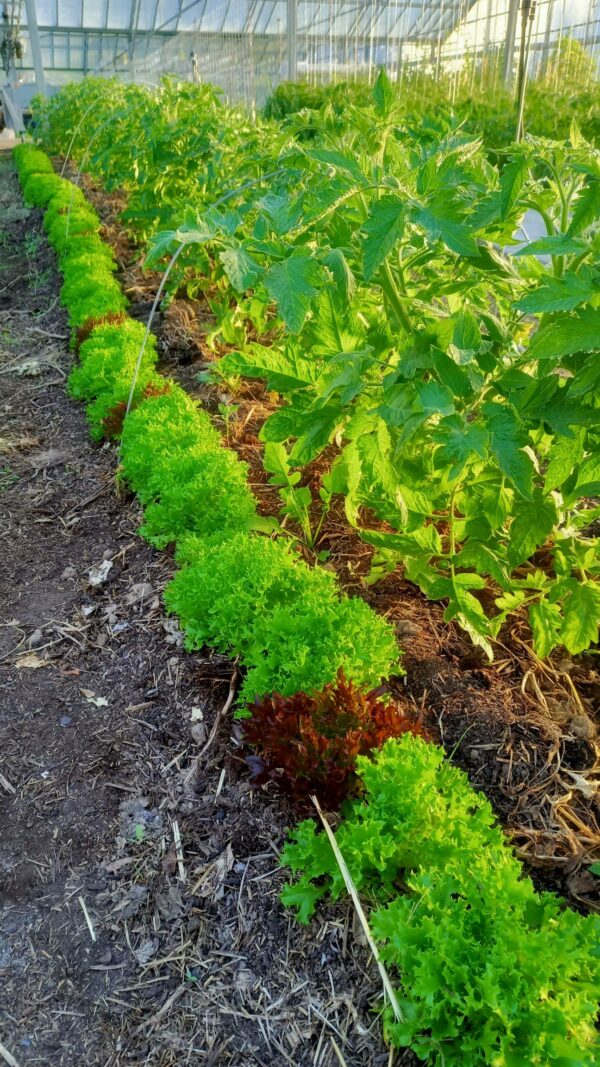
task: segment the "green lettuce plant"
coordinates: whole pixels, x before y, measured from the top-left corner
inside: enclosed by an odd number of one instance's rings
[[[600,992],[600,918],[577,915],[551,893],[538,894],[510,850],[486,799],[472,789],[465,774],[445,760],[442,749],[411,736],[389,741],[370,758],[358,757],[357,768],[365,795],[348,806],[335,838],[357,889],[368,905],[370,924],[382,958],[397,987],[402,1019],[396,1019],[389,1005],[383,1010],[387,1037],[396,1047],[410,1047],[420,1059],[436,1067],[515,1067],[526,1064],[553,1067],[590,1067],[598,1061],[599,1041],[594,1025]],[[309,819],[294,829],[281,861],[301,876],[283,890],[282,899],[306,923],[321,898],[337,899],[345,893],[344,882],[328,839]]]

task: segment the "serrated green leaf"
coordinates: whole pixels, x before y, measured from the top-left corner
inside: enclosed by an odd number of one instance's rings
[[[526,313],[541,313],[573,310],[582,304],[587,303],[595,296],[600,294],[600,286],[589,276],[583,276],[567,271],[561,278],[549,277],[537,288],[531,291],[515,302],[514,306],[519,310]]]
[[[356,280],[342,249],[337,248],[329,250],[323,258],[323,262],[332,273],[338,294],[346,304],[350,303],[356,291]]]
[[[571,474],[573,470],[581,461],[583,457],[583,434],[581,433],[571,438],[561,438],[552,445],[549,455],[544,484],[544,491],[548,491],[560,487]]]
[[[558,359],[577,352],[590,352],[600,349],[600,309],[588,308],[571,316],[567,316],[540,328],[533,338],[529,348],[529,354],[532,359]]]
[[[219,258],[234,289],[238,292],[244,292],[255,282],[260,270],[258,263],[240,245],[224,250],[219,254]]]
[[[225,377],[235,375],[256,379],[266,379],[268,389],[287,394],[303,388],[317,379],[321,370],[321,364],[316,360],[306,359],[299,355],[292,346],[288,346],[284,352],[274,346],[270,348],[257,344],[251,344],[246,350],[229,352],[219,360],[218,367],[219,373]]]
[[[394,88],[384,67],[383,66],[380,70],[373,89],[373,98],[377,109],[383,118],[387,118],[393,106],[395,97]]]
[[[592,225],[600,216],[600,180],[591,177],[588,184],[579,193],[575,203],[571,221],[567,233],[572,236],[582,232]]]
[[[295,464],[302,466],[314,459],[327,445],[344,416],[337,405],[329,405],[323,408],[305,413],[302,418],[297,424],[298,437],[290,453],[290,460]]]
[[[299,251],[282,262],[274,264],[266,274],[265,283],[268,293],[277,303],[279,311],[291,333],[297,333],[301,330],[312,301],[323,281],[323,273],[320,264],[306,251]]]
[[[469,311],[461,310],[454,318],[453,343],[459,350],[466,351],[477,351],[481,345],[481,333],[475,316]]]
[[[500,200],[501,218],[505,219],[516,200],[525,182],[528,172],[528,162],[524,159],[518,159],[509,163],[504,167],[500,179]]]
[[[527,443],[527,438],[516,416],[511,409],[503,405],[488,403],[483,405],[482,410],[490,436],[490,447],[496,458],[500,468],[520,495],[527,499],[532,499],[533,463],[531,457],[522,450]]]
[[[454,396],[449,388],[433,380],[426,382],[417,382],[415,388],[424,412],[428,415],[451,415],[455,412]]]
[[[432,242],[441,239],[448,248],[457,254],[467,257],[473,257],[479,255],[479,249],[475,239],[467,224],[453,219],[445,213],[443,205],[437,206],[430,205],[419,209],[414,213],[415,221],[425,230]]]
[[[439,430],[440,437],[443,443],[439,453],[446,463],[462,463],[474,454],[484,458],[486,454],[489,439],[489,435],[485,427],[478,423],[466,423],[458,416],[453,416],[444,420],[440,423]]]
[[[560,642],[560,632],[562,621],[561,611],[558,605],[543,599],[530,605],[529,610],[529,618],[534,640],[534,648],[537,655],[542,659],[546,658],[550,653]]]
[[[365,238],[363,242],[363,271],[365,280],[369,282],[402,235],[405,221],[405,207],[403,202],[398,196],[388,195],[372,202],[369,209],[369,215],[362,228]]]
[[[514,517],[510,527],[510,536],[508,550],[509,559],[512,565],[516,566],[528,559],[538,547],[542,545],[550,534],[557,520],[557,511],[555,503],[549,499],[545,500],[536,495],[532,501],[520,500],[516,502],[514,510]]]
[[[489,574],[492,579],[502,586],[508,581],[508,572],[501,558],[487,545],[469,539],[455,558],[455,565],[459,567],[475,567],[483,574]]]
[[[556,234],[537,239],[514,252],[509,254],[516,257],[550,254],[556,256],[575,254],[585,251],[586,246],[583,242],[564,234]]]
[[[600,619],[600,587],[590,582],[582,583],[573,579],[570,593],[563,605],[564,617],[560,633],[561,641],[569,652],[574,655],[583,651],[598,639],[598,626]]]

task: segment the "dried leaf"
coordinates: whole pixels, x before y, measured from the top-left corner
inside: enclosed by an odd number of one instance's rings
[[[31,652],[19,657],[15,665],[17,669],[35,669],[47,666],[49,665],[48,661],[39,657],[36,653]]]

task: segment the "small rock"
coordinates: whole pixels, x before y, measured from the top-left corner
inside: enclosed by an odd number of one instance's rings
[[[110,964],[112,960],[112,953],[110,949],[109,949],[104,952],[100,958],[100,963],[105,964]]]
[[[61,576],[62,579],[72,579],[76,578],[77,574],[76,569],[72,566],[67,566],[62,573]]]
[[[71,717],[67,715],[63,715],[59,721],[59,725],[62,727],[67,727],[72,725],[73,721]]]
[[[88,572],[89,585],[93,588],[99,587],[105,583],[112,568],[113,564],[111,560],[104,558],[102,562],[99,565],[91,567]]]
[[[417,637],[420,632],[420,627],[411,621],[409,620],[398,620],[396,623],[396,631],[399,638]]]
[[[42,630],[37,627],[32,634],[31,634],[26,643],[28,648],[32,648],[40,646],[44,640],[44,636]]]
[[[206,726],[201,722],[197,722],[192,725],[190,732],[194,742],[199,745],[203,744],[206,739],[207,733]]]

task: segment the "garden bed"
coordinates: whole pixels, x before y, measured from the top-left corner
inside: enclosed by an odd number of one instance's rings
[[[19,1063],[116,1065],[139,1061],[162,1067],[181,1063],[281,1065],[308,1063],[328,1067],[341,1063],[333,1042],[350,1066],[384,1067],[390,1061],[372,1008],[381,990],[347,905],[326,910],[316,935],[299,927],[277,902],[283,878],[277,859],[291,815],[279,796],[251,790],[236,731],[223,710],[235,665],[221,656],[184,654],[174,621],[166,618],[158,598],[173,569],[171,561],[138,539],[139,505],[115,491],[115,451],[91,444],[82,407],[66,397],[63,384],[72,364],[54,260],[40,228],[41,213],[25,209],[10,162],[3,160],[0,290],[2,425],[2,534],[6,551],[0,565],[2,597],[0,683],[0,870],[0,977],[4,994],[0,1017],[0,1043]],[[218,725],[194,782],[186,781],[194,760],[211,735]],[[185,880],[180,880],[174,836],[176,823],[182,843]],[[105,582],[91,588],[89,573],[111,562]],[[84,903],[97,939],[93,941],[80,900]],[[415,1063],[409,1053],[393,1062]]]
[[[350,594],[360,596],[393,623],[404,651],[406,675],[394,696],[416,708],[425,725],[467,773],[475,787],[484,790],[539,887],[556,889],[584,909],[600,910],[600,888],[586,867],[600,856],[600,829],[598,811],[600,691],[593,656],[556,655],[543,664],[532,653],[525,628],[517,620],[503,631],[492,665],[458,628],[443,621],[442,605],[430,602],[397,572],[369,587],[361,583],[372,553],[347,522],[340,502],[327,516],[319,547],[329,551],[328,563]],[[154,329],[160,343],[162,372],[175,380],[212,413],[227,436],[228,444],[250,465],[250,481],[263,515],[276,514],[279,504],[278,492],[268,484],[258,432],[275,404],[260,382],[242,382],[234,397],[197,381],[216,356],[205,340],[214,325],[206,300],[175,299],[155,320]],[[123,197],[106,194],[92,179],[84,178],[85,192],[103,220],[103,235],[114,250],[120,267],[118,275],[131,302],[130,314],[144,322],[148,318],[161,275],[142,269],[138,254],[118,217],[124,206]],[[218,414],[222,400],[236,405],[235,415],[226,423]],[[318,490],[319,465],[316,461],[309,472]]]

